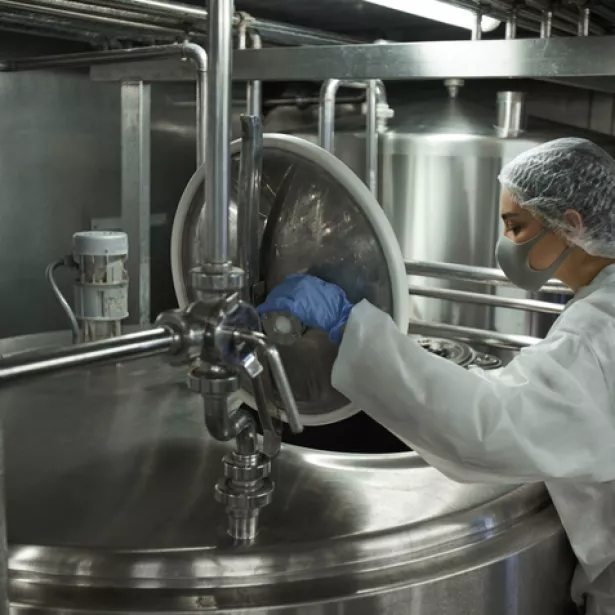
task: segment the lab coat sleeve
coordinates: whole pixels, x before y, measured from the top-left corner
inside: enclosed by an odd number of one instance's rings
[[[409,445],[429,463],[453,479],[462,482],[494,482],[517,483],[549,480],[608,481],[615,479],[615,426],[600,366],[586,342],[578,334],[559,332],[522,353],[505,368],[492,373],[479,370],[467,370],[427,352],[395,326],[390,317],[364,300],[352,310],[332,376],[332,385],[369,415]]]

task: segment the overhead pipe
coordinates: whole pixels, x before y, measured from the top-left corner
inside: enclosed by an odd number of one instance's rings
[[[77,28],[72,21],[55,17],[30,14],[19,11],[9,11],[3,10],[0,14],[0,22],[4,31],[13,31],[20,34],[27,34],[49,38],[51,31],[55,37],[73,41],[77,40],[93,44],[98,44],[104,41],[106,37],[112,36],[110,32],[88,30],[83,27]]]
[[[249,16],[249,27],[271,42],[282,44],[313,45],[356,44],[366,42],[360,39],[327,33],[322,31],[285,24]],[[98,0],[82,0],[83,4],[102,7],[117,7],[133,11],[149,17],[162,17],[176,20],[180,24],[197,24],[204,28],[208,19],[209,12],[203,8],[177,2],[170,2],[163,0],[108,0],[103,4]],[[246,15],[235,14],[233,18],[233,26],[240,26]]]
[[[30,0],[0,0],[0,7],[41,13],[42,14],[72,19],[79,21],[127,30],[147,32],[153,35],[169,38],[187,35],[186,31],[179,27],[170,27],[147,22],[140,20],[134,21],[111,14],[108,16],[94,12],[87,13],[60,5],[52,6],[57,0],[38,0],[34,3]]]

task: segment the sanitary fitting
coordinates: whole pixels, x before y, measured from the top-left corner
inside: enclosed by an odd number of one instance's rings
[[[232,452],[223,457],[224,478],[219,480],[216,486],[215,495],[216,500],[225,505],[228,518],[228,534],[238,540],[252,540],[258,532],[258,519],[261,509],[271,503],[273,496],[274,484],[270,477],[271,467],[271,461],[261,453],[249,455]]]
[[[221,266],[205,265],[193,268],[190,272],[190,284],[198,296],[203,297],[202,293],[214,293],[218,294],[242,290],[244,283],[244,274],[243,270],[229,263]]]
[[[202,323],[194,315],[195,303],[184,310],[171,310],[161,313],[154,324],[159,327],[164,327],[176,334],[177,341],[171,348],[167,358],[170,364],[175,365],[185,365],[189,364],[201,354],[204,336],[204,328]]]

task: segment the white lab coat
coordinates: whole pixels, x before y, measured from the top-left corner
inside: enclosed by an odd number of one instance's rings
[[[425,460],[451,478],[461,482],[487,482],[514,483],[545,482],[580,564],[573,585],[573,597],[578,600],[589,591],[587,612],[592,615],[615,615],[615,420],[615,264],[603,270],[589,286],[581,290],[558,319],[546,339],[520,353],[507,367],[491,372],[465,369],[427,352],[397,329],[390,317],[365,301],[353,308],[332,374],[333,386],[417,451]]]

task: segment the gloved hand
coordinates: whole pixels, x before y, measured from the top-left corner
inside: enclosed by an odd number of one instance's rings
[[[256,310],[261,314],[277,311],[286,311],[301,321],[305,326],[320,329],[326,332],[332,343],[337,344],[341,342],[342,332],[353,306],[348,300],[346,294],[341,288],[310,275],[291,275],[286,278],[284,282],[273,289],[264,302]]]

